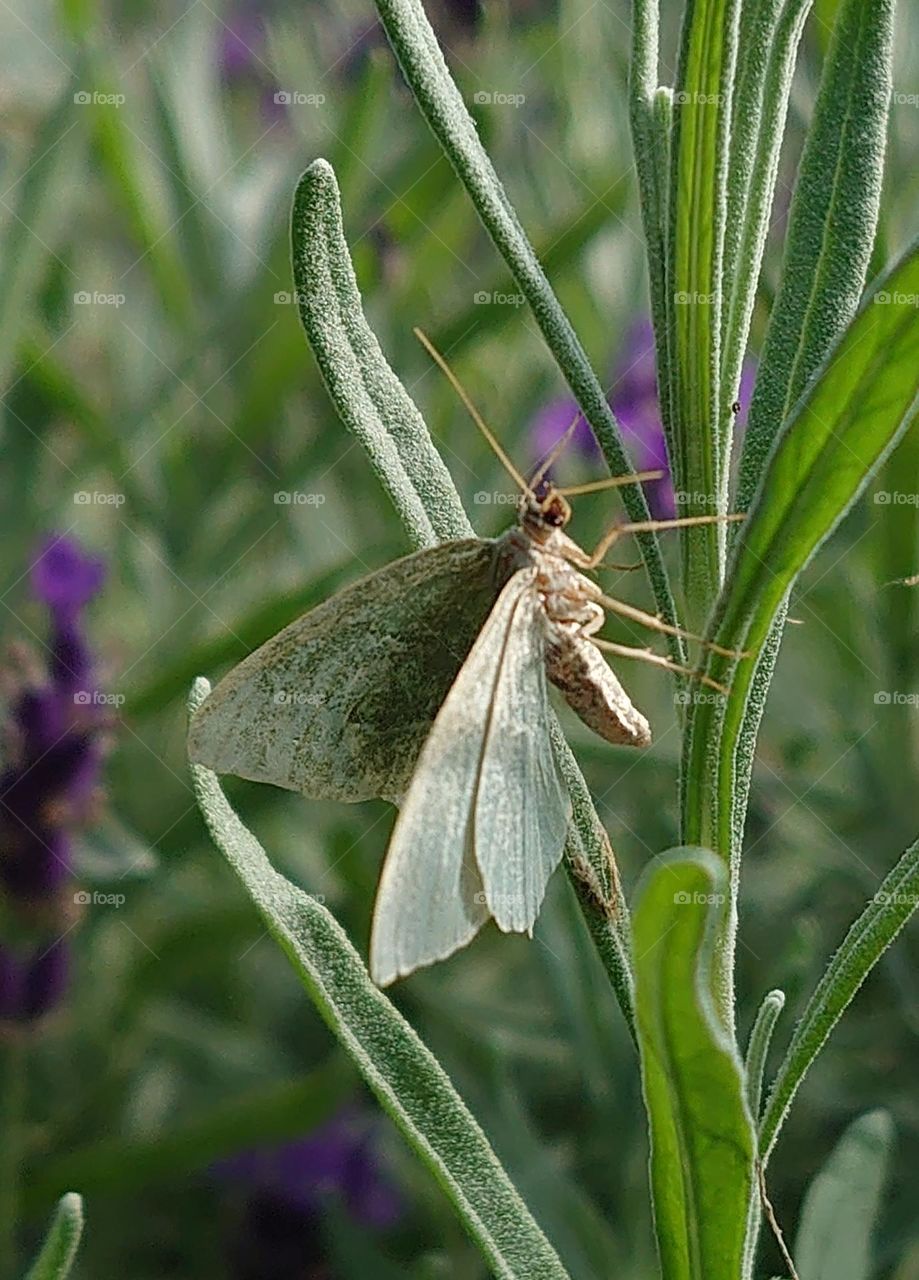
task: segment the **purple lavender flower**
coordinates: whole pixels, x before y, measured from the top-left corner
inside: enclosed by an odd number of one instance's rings
[[[371,1230],[382,1230],[395,1224],[404,1215],[404,1201],[381,1160],[379,1148],[379,1122],[371,1113],[356,1105],[348,1105],[315,1131],[293,1142],[246,1150],[215,1165],[213,1171],[220,1180],[246,1190],[246,1215],[235,1251],[235,1275],[241,1279],[324,1275],[322,1235],[317,1228],[324,1213],[337,1205],[354,1221]],[[266,1269],[270,1257],[273,1269]]]
[[[646,482],[644,488],[652,515],[659,519],[672,518],[675,513],[674,495],[660,413],[657,391],[655,351],[653,329],[650,319],[643,317],[635,321],[629,329],[618,360],[609,399],[610,405],[620,424],[637,470],[661,470],[665,473],[659,480]]]
[[[380,1229],[392,1225],[402,1215],[403,1205],[400,1195],[386,1174],[379,1158],[379,1126],[374,1115],[350,1104],[306,1137],[284,1144],[250,1149],[220,1162],[214,1169],[221,1179],[246,1185],[250,1189],[309,1215],[321,1213],[331,1198],[339,1200],[354,1219],[367,1226]]]
[[[49,608],[50,618],[47,669],[20,676],[10,703],[4,768],[0,772],[0,891],[6,926],[0,956],[0,1017],[28,1022],[58,1003],[67,985],[68,954],[64,944],[56,941],[68,926],[69,912],[63,891],[71,876],[71,831],[90,820],[94,810],[104,746],[105,719],[96,701],[92,659],[81,625],[81,613],[101,587],[105,573],[101,562],[86,555],[75,540],[54,534],[43,542],[31,571],[32,594]]]
[[[659,519],[673,518],[677,511],[658,401],[653,327],[649,318],[641,317],[634,322],[628,331],[617,361],[608,401],[621,427],[636,471],[659,470],[665,473],[659,480],[645,482],[644,489],[652,515]],[[532,447],[537,458],[545,457],[570,425],[578,411],[574,399],[560,398],[549,403],[533,420],[530,430]],[[735,429],[743,430],[756,372],[755,360],[749,359],[744,365],[738,399],[742,407],[735,420]],[[599,451],[589,426],[583,416],[579,416],[571,446],[588,459],[599,457]]]

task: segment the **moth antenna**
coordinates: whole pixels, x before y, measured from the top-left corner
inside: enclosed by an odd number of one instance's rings
[[[546,458],[531,480],[530,487],[534,490],[545,477],[550,468],[561,455],[570,442],[579,421],[583,415],[579,409],[573,420],[562,435],[551,448]]]
[[[513,464],[494,434],[484,421],[477,409],[444,358],[420,328],[414,327],[414,334],[447,378],[474,422],[506,470],[524,494],[532,495],[532,490],[523,477]]]
[[[606,489],[647,481],[660,480],[666,473],[661,469],[656,469],[622,475],[570,487],[558,488],[557,492],[566,497],[600,491]]]

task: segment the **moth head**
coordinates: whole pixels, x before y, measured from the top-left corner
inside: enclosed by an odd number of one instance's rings
[[[542,478],[521,498],[521,523],[529,531],[538,536],[554,529],[564,528],[571,519],[571,509],[567,500],[548,479]]]

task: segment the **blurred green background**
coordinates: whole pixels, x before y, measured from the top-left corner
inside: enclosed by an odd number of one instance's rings
[[[335,165],[365,307],[390,361],[418,401],[480,533],[497,533],[511,520],[510,483],[411,334],[415,324],[431,333],[519,466],[534,460],[533,417],[564,390],[533,323],[405,89],[367,3],[21,3],[0,6],[4,74],[0,270],[4,638],[40,649],[46,621],[25,576],[42,535],[59,530],[105,558],[109,576],[86,622],[104,689],[123,696],[106,769],[105,822],[82,833],[78,885],[125,898],[122,906],[91,903],[69,939],[75,963],[70,995],[31,1035],[24,1205],[36,1233],[60,1191],[84,1191],[89,1222],[79,1276],[483,1276],[484,1269],[437,1188],[382,1121],[360,1152],[399,1203],[382,1224],[334,1189],[302,1213],[288,1194],[213,1164],[261,1138],[300,1139],[347,1107],[370,1123],[374,1108],[201,827],[184,762],[184,695],[194,673],[216,677],[256,643],[340,586],[408,549],[394,512],[330,408],[291,301],[287,217],[296,177],[318,155]],[[742,895],[738,1020],[745,1035],[763,993],[779,985],[790,998],[776,1037],[781,1046],[833,948],[916,829],[917,706],[878,693],[917,694],[917,592],[888,583],[919,571],[916,501],[875,499],[919,489],[919,442],[913,431],[800,583],[759,746]],[[574,1277],[651,1278],[656,1272],[646,1185],[646,1139],[634,1053],[563,879],[557,876],[532,943],[488,930],[464,953],[402,984],[393,995],[455,1079]],[[596,367],[611,381],[631,325],[646,312],[646,279],[625,106],[630,11],[626,0],[454,0],[431,13],[498,170]],[[772,1202],[792,1236],[803,1191],[848,1120],[872,1106],[892,1111],[899,1140],[878,1243],[878,1277],[919,1278],[918,934],[912,925],[879,967],[807,1081],[770,1169]],[[362,950],[393,811],[381,802],[345,808],[238,782],[228,791],[281,870],[325,899]],[[646,861],[676,841],[678,737],[672,687],[660,673],[629,665],[622,678],[653,724],[656,744],[642,754],[607,747],[563,714],[631,890]],[[911,237],[919,191],[919,13],[902,6],[879,265]],[[803,42],[753,340],[759,344],[780,265],[784,217],[835,5],[818,0]],[[572,533],[589,546],[616,510],[602,493],[579,500]],[[665,2],[665,80],[670,78],[680,6]],[[649,599],[637,573],[606,582],[640,605]],[[584,480],[600,474],[596,461],[572,454],[563,474]],[[767,1242],[763,1276],[781,1266]],[[276,502],[277,492],[312,495],[309,501]]]

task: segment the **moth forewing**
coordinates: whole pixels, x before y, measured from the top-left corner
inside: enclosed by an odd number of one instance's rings
[[[535,587],[535,570],[523,570],[514,581],[529,580],[519,596],[504,637],[504,653],[493,695],[474,805],[474,848],[489,910],[499,928],[512,932],[531,932],[541,906],[549,879],[562,855],[570,812],[570,800],[558,770],[551,745],[546,669],[546,637],[548,622],[543,603]]]
[[[517,571],[504,588],[442,706],[424,746],[391,839],[378,890],[371,935],[370,966],[373,979],[382,986],[464,946],[491,914],[503,928],[531,929],[549,877],[561,856],[568,816],[567,797],[556,774],[549,743],[544,669],[544,622],[534,584],[535,569]],[[521,716],[531,712],[529,725]]]
[[[440,706],[493,605],[502,580],[497,541],[472,539],[448,543],[407,556],[352,584],[284,629],[244,660],[219,683],[192,719],[189,734],[190,759],[211,769],[299,791],[308,797],[355,801],[376,797],[398,800],[405,792],[423,743]]]

